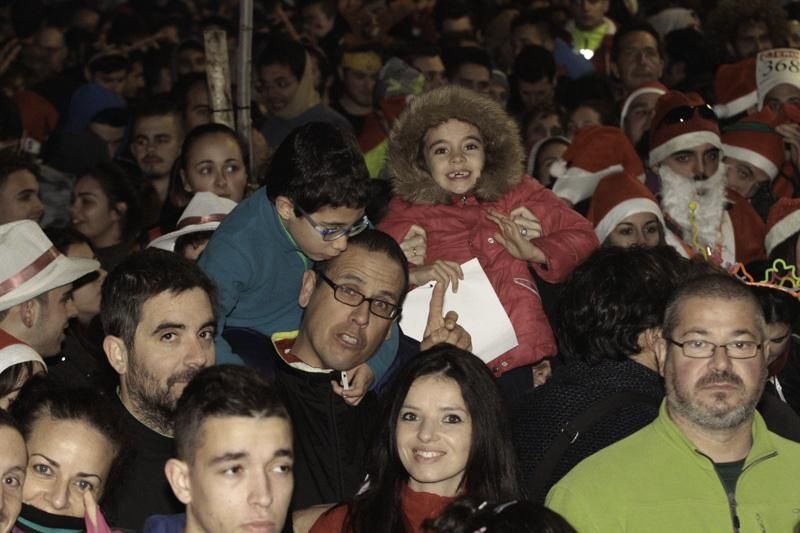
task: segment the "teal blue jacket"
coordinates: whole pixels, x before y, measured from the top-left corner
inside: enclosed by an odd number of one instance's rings
[[[761,416],[756,411],[752,425],[753,444],[735,488],[735,501],[730,501],[711,460],[699,451],[673,423],[663,402],[659,414],[654,422],[628,437],[582,461],[550,490],[545,504],[566,518],[579,533],[643,532],[652,533],[710,533],[739,531],[750,533],[793,533],[800,522],[800,445],[782,438],[768,430]]]
[[[234,353],[221,334],[226,326],[249,328],[269,337],[276,332],[299,329],[303,313],[298,303],[303,273],[314,264],[299,250],[283,225],[273,204],[267,197],[265,188],[261,188],[235,208],[218,227],[198,262],[217,287],[218,332],[215,341],[217,363],[243,364],[242,359]],[[395,323],[390,337],[368,363],[378,383],[395,358],[399,341],[399,329]]]

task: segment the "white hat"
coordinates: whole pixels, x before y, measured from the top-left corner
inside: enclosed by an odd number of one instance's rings
[[[36,222],[29,220],[23,220],[0,225],[0,292],[0,312],[58,287],[68,284],[83,276],[100,268],[99,262],[88,259],[66,257],[55,248]]]
[[[199,192],[194,195],[179,219],[176,230],[151,241],[147,246],[173,252],[176,240],[183,235],[205,231],[214,231],[225,217],[229,213],[236,207],[237,203],[229,199],[220,197],[210,192]]]
[[[40,362],[46,371],[46,365],[41,356],[31,347],[13,336],[0,329],[0,375],[9,368],[18,364],[28,362]]]
[[[668,91],[668,87],[657,81],[649,81],[642,84],[633,91],[625,100],[620,116],[620,127],[624,128],[625,119],[632,104],[639,96],[647,94],[655,94],[662,96]]]
[[[767,94],[775,87],[782,84],[788,84],[800,88],[800,50],[789,48],[779,48],[760,52],[756,59],[756,79],[758,99],[758,110],[762,108]]]

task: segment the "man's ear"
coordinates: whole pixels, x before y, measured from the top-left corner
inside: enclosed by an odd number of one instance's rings
[[[294,202],[288,198],[284,196],[277,196],[275,200],[275,206],[278,213],[280,217],[283,221],[288,221],[296,217],[294,209]]]
[[[610,66],[610,71],[614,78],[619,79],[620,79],[619,69],[615,61],[612,60],[610,63],[609,68]]]
[[[126,374],[129,366],[129,354],[124,342],[121,338],[109,335],[103,339],[103,348],[109,362],[113,369],[120,375]]]
[[[301,308],[305,309],[309,302],[317,283],[317,275],[315,271],[309,269],[304,272],[301,286],[301,290],[298,296],[298,303]]]
[[[20,304],[19,310],[21,323],[27,328],[33,328],[42,314],[42,304],[36,299],[34,298]]]
[[[663,330],[660,328],[649,328],[645,333],[645,342],[652,344],[652,350],[655,355],[659,372],[663,378],[664,372],[668,349],[668,344],[663,335]],[[649,336],[650,340],[647,340]]]
[[[164,469],[165,475],[170,485],[173,492],[179,501],[186,505],[191,504],[191,487],[189,479],[189,466],[185,463],[175,458],[170,458],[165,464]]]

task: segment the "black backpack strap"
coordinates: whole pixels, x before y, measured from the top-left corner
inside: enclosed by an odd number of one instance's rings
[[[644,403],[656,406],[660,405],[660,401],[652,397],[641,393],[630,391],[620,391],[611,394],[593,403],[577,415],[562,425],[558,435],[551,444],[535,471],[535,478],[528,487],[530,497],[543,499],[546,494],[545,489],[549,488],[549,483],[560,462],[562,457],[572,443],[577,441],[581,434],[587,431],[600,420],[628,405]]]

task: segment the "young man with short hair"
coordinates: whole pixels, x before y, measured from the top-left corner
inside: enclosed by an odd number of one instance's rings
[[[277,533],[283,530],[294,486],[292,425],[286,408],[272,386],[260,376],[243,367],[232,365],[222,365],[204,369],[189,383],[177,404],[175,426],[176,455],[167,461],[164,470],[174,494],[186,507],[185,533],[223,533],[240,529],[266,531]]]
[[[44,207],[39,196],[38,168],[33,162],[10,151],[0,152],[0,224],[27,219],[39,222],[44,214]]]

